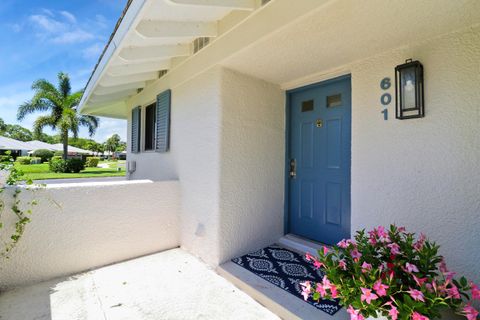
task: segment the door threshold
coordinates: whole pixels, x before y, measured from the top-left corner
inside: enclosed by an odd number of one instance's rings
[[[329,247],[329,246],[313,240],[308,239],[292,234],[287,234],[279,239],[278,243],[290,249],[303,253],[309,253],[317,257],[317,252],[323,248],[324,246]]]

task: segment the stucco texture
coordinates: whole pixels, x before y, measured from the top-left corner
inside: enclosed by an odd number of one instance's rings
[[[172,248],[179,246],[179,213],[180,202],[179,185],[177,181],[128,183],[120,182],[101,184],[62,185],[52,186],[34,192],[25,190],[21,194],[22,203],[36,198],[38,205],[34,207],[31,219],[22,238],[8,260],[3,259],[0,269],[0,289],[28,284],[74,273],[128,259]],[[13,214],[9,215],[5,212],[3,216],[7,221],[4,231],[11,228]],[[6,237],[9,232],[1,232]]]
[[[410,230],[418,233],[423,232],[441,246],[440,254],[445,255],[447,263],[451,268],[479,283],[480,239],[480,125],[480,29],[477,27],[395,50],[367,59],[351,66],[353,110],[352,121],[352,231],[392,223],[404,225]],[[378,83],[384,77],[394,78],[394,66],[408,58],[413,58],[422,62],[425,72],[425,118],[399,121],[394,119],[394,102],[388,107],[390,118],[384,122],[379,101],[382,91]],[[389,91],[394,97],[394,86]]]

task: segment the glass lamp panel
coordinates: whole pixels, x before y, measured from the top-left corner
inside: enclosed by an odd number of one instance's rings
[[[405,111],[417,108],[416,103],[416,78],[415,67],[411,67],[401,70],[400,76],[401,78],[401,86],[402,104],[401,108]]]

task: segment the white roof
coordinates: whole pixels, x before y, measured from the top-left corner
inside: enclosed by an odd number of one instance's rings
[[[33,141],[25,142],[27,144],[32,148],[29,150],[35,150],[44,149],[54,151],[62,151],[55,145],[51,144],[36,140]]]
[[[68,153],[73,153],[88,154],[92,154],[92,151],[86,150],[80,148],[74,147],[69,145],[68,148]],[[58,151],[63,151],[63,144],[60,143],[52,145],[56,147]]]
[[[31,146],[24,142],[6,137],[2,136],[0,136],[0,150],[31,150]]]

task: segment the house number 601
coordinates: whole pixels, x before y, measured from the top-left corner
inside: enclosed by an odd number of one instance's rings
[[[382,105],[386,107],[386,106],[390,104],[392,99],[391,95],[388,93],[383,93],[380,99]],[[384,90],[388,90],[391,86],[391,82],[390,78],[386,77],[381,80],[380,85],[381,89]],[[384,117],[384,120],[388,120],[388,109],[384,108],[381,113],[383,113]]]

